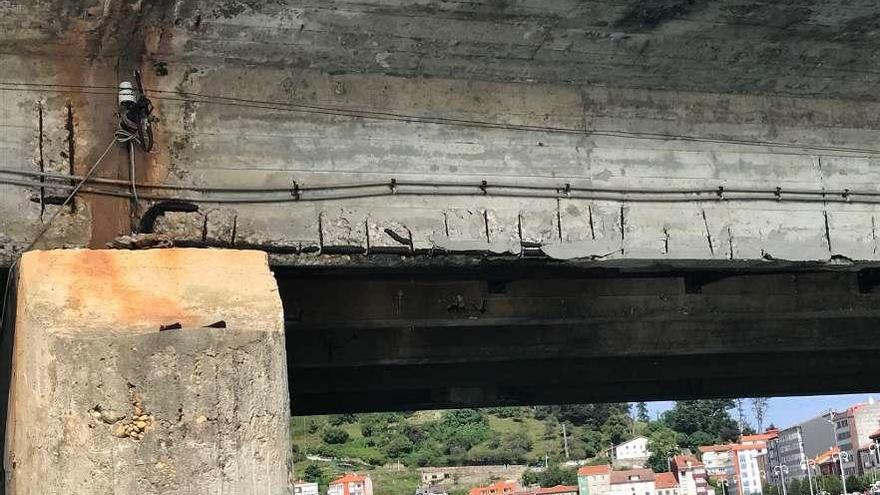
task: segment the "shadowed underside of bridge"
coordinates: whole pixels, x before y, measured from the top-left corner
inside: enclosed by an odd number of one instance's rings
[[[277,270],[287,323],[293,409],[296,414],[353,411],[548,403],[602,402],[722,396],[786,395],[875,391],[880,349],[877,330],[880,319],[880,294],[874,292],[875,271],[837,272],[746,273],[731,271],[654,272],[558,269],[544,265],[529,268],[501,263],[468,270],[402,270],[385,272]]]

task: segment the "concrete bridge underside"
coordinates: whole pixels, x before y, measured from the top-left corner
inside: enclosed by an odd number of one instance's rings
[[[25,248],[182,246],[244,248],[269,251],[285,307],[293,405],[297,413],[523,403],[870,390],[877,365],[876,278],[880,184],[880,8],[874,0],[790,2],[639,0],[472,2],[168,0],[161,1],[15,0],[0,4],[0,266],[8,267]],[[116,127],[116,86],[139,69],[155,106],[156,147],[151,154],[135,153],[133,176],[125,146],[116,146],[70,206],[58,206],[109,143]]]

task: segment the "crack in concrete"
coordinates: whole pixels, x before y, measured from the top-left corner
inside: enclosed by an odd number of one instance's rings
[[[588,210],[588,217],[589,225],[591,236],[591,237],[594,241],[596,238],[594,223],[591,205],[587,204]]]
[[[561,199],[557,198],[556,202],[557,202],[556,214],[557,220],[557,228],[558,238],[561,242],[563,238],[562,231],[561,208]]]
[[[701,213],[705,229],[707,242],[708,242],[708,246],[710,250],[710,253],[713,257],[715,253],[711,235],[710,230],[707,219],[707,216],[705,210],[701,210]]]
[[[74,111],[71,103],[69,101],[66,106],[67,110],[66,124],[65,127],[67,131],[68,157],[68,173],[72,176],[76,175],[75,168],[75,151],[76,135],[74,115]],[[76,199],[74,196],[69,203],[70,212],[75,212],[76,206],[75,207]],[[73,180],[71,180],[70,185],[75,187],[77,183]]]
[[[829,219],[827,210],[823,210],[824,224],[824,233],[829,252],[829,254],[833,255],[833,253],[830,235]]]
[[[45,172],[44,151],[44,110],[42,101],[38,101],[37,109],[38,111],[38,163],[39,169],[41,173]],[[39,190],[40,206],[40,218],[42,221],[45,211],[45,187],[41,186]],[[45,177],[41,175],[40,180],[40,184],[45,184]]]
[[[728,236],[729,252],[729,259],[732,260],[734,259],[734,249],[732,232],[730,226],[728,226],[727,229]]]

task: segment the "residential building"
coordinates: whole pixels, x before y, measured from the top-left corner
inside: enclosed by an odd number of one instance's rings
[[[656,495],[655,478],[655,474],[649,469],[631,469],[633,470],[615,471],[610,472],[610,495]]]
[[[416,491],[415,495],[448,495],[447,489],[440,485],[436,484],[426,484],[420,486]]]
[[[767,453],[766,444],[762,442],[756,442],[748,444],[739,444],[733,445],[731,449],[734,471],[733,486],[731,486],[731,492],[735,491],[737,495],[763,495],[762,487],[764,479],[762,475],[762,465]]]
[[[865,473],[864,460],[870,461],[869,456],[862,456],[859,451],[868,446],[871,442],[869,436],[880,427],[880,404],[871,399],[867,403],[855,405],[842,412],[834,414],[833,421],[837,447],[848,454],[848,462],[843,463],[844,475],[859,475]]]
[[[331,481],[328,487],[327,495],[373,495],[373,491],[372,482],[370,477],[353,473],[349,473],[335,480]]]
[[[480,487],[475,487],[468,491],[468,495],[498,495],[513,494],[522,490],[518,482],[511,480],[507,481],[500,481],[491,485]]]
[[[319,488],[317,482],[309,482],[301,480],[298,480],[293,483],[294,495],[319,495]]]
[[[828,450],[820,454],[812,460],[815,467],[814,474],[825,475],[839,475],[840,473],[838,462],[832,456],[840,451],[837,447],[833,447]]]
[[[421,480],[423,484],[432,484],[441,482],[449,478],[450,476],[449,472],[443,471],[421,471]]]
[[[607,495],[610,490],[610,480],[611,466],[607,465],[600,465],[596,466],[584,466],[578,469],[578,491],[579,495]]]
[[[578,495],[578,486],[564,485],[556,485],[556,486],[545,488],[539,488],[533,493],[536,495]]]
[[[674,473],[670,472],[664,472],[655,474],[655,487],[657,495],[680,495],[678,481]]]
[[[864,445],[860,450],[862,465],[866,473],[869,472],[876,475],[880,473],[880,428],[878,430],[869,435],[869,443]]]
[[[632,467],[643,467],[650,456],[648,448],[648,439],[644,436],[639,436],[622,443],[612,448],[612,461],[615,466]]]
[[[880,473],[880,429],[868,435],[868,441],[860,445],[857,455],[860,468],[863,474],[876,474]]]
[[[831,420],[831,414],[825,414],[794,425],[778,431],[776,437],[767,440],[767,469],[765,469],[772,483],[779,487],[780,479],[773,474],[776,466],[787,466],[789,472],[785,476],[786,480],[795,479],[805,479],[807,475],[808,460],[814,458],[835,445],[834,429]]]
[[[733,476],[733,466],[731,460],[731,444],[719,445],[703,446],[699,447],[703,463],[709,476],[716,479],[729,478]]]
[[[680,495],[708,495],[708,475],[704,464],[695,457],[691,455],[676,455],[671,460],[670,467],[678,482]]]

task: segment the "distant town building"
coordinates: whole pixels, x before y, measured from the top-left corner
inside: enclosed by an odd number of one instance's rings
[[[837,447],[833,447],[828,450],[820,454],[812,460],[816,468],[816,473],[822,475],[839,475],[840,473],[838,462],[833,458],[833,454],[838,453],[839,449]]]
[[[859,451],[867,448],[871,441],[869,436],[880,427],[880,404],[871,399],[868,403],[855,405],[842,412],[834,414],[833,420],[835,424],[836,445],[843,452],[848,454],[849,462],[843,462],[844,475],[859,475],[865,473],[865,456],[860,455]]]
[[[785,476],[786,480],[795,479],[803,479],[807,478],[808,460],[814,458],[835,445],[834,429],[830,414],[825,414],[794,425],[778,431],[777,436],[767,441],[767,467],[766,472],[772,483],[779,487],[780,479],[773,474],[776,466],[787,466],[789,472]]]
[[[440,485],[436,484],[422,484],[416,491],[415,495],[449,495],[446,489]]]
[[[639,436],[615,446],[611,449],[612,455],[612,461],[615,466],[632,467],[644,467],[650,455],[648,448],[648,439],[644,436]]]
[[[610,480],[611,466],[607,465],[600,465],[596,466],[586,466],[579,468],[577,473],[578,477],[578,491],[579,495],[607,495],[610,490]]]
[[[449,473],[445,471],[421,471],[421,480],[423,484],[430,484],[442,482],[450,477]]]
[[[473,488],[468,491],[468,495],[496,495],[513,494],[522,490],[518,482],[510,480],[512,481],[500,481],[491,485]]]
[[[702,462],[692,455],[677,455],[672,458],[671,463],[672,471],[678,482],[680,495],[708,495],[708,475],[705,467]]]
[[[655,474],[649,469],[632,469],[634,470],[614,471],[610,472],[610,495],[656,495]]]
[[[655,474],[655,487],[657,495],[680,495],[679,484],[675,474],[671,472],[664,472]]]
[[[327,495],[373,495],[373,491],[372,482],[370,477],[353,473],[349,473],[335,480],[331,481],[328,487]]]
[[[578,495],[578,486],[564,485],[556,485],[556,486],[545,488],[539,488],[534,491],[535,495]]]
[[[731,457],[731,444],[719,445],[703,446],[699,447],[703,463],[710,478],[717,479],[728,479],[732,477],[734,473]]]
[[[762,442],[755,442],[748,444],[739,444],[733,445],[731,449],[732,457],[732,462],[734,469],[734,486],[730,488],[735,491],[738,495],[763,495],[763,491],[762,487],[764,480],[762,472],[767,453],[766,444]]]
[[[293,485],[294,491],[294,495],[319,495],[319,488],[317,482],[308,482],[301,480],[296,480]]]
[[[880,428],[878,430],[869,435],[869,441],[867,444],[863,445],[859,452],[861,463],[864,468],[864,472],[874,473],[880,470]]]

